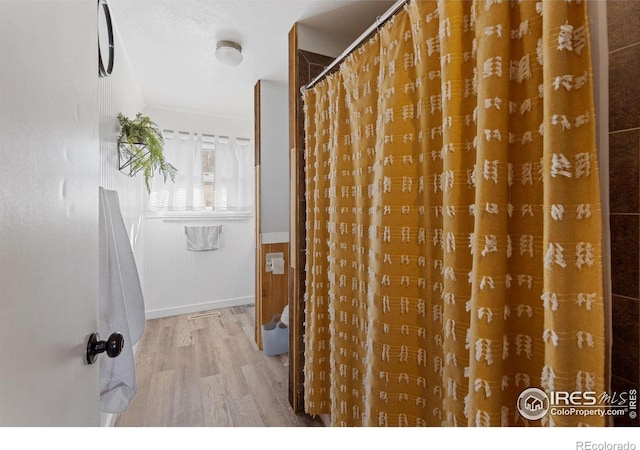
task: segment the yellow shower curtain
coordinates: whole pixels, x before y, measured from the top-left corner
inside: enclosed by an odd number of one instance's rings
[[[340,64],[340,69],[304,93],[306,141],[307,258],[306,262],[305,405],[308,414],[331,414],[333,426],[551,426],[604,425],[604,418],[548,414],[539,420],[526,420],[515,407],[519,394],[530,386],[548,391],[605,391],[605,350],[601,250],[601,219],[588,21],[585,1],[413,0]]]

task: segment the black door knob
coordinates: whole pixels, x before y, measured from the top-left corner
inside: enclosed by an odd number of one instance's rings
[[[87,344],[86,359],[88,364],[93,364],[97,359],[98,354],[105,352],[110,358],[117,357],[122,351],[124,343],[124,338],[120,333],[114,332],[109,337],[108,341],[100,340],[99,333],[92,333]]]

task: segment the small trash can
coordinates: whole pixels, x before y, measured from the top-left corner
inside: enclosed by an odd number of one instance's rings
[[[261,328],[262,334],[263,353],[267,356],[274,356],[286,353],[288,352],[289,334],[288,327],[280,321],[280,315],[275,315],[269,323],[263,324]]]

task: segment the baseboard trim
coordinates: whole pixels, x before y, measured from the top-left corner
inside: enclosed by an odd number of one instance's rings
[[[255,304],[255,300],[254,296],[249,296],[237,298],[220,300],[204,303],[192,305],[188,305],[169,308],[153,310],[149,310],[145,312],[145,316],[146,320],[168,317],[186,314],[206,311],[231,307],[238,306],[251,305]]]

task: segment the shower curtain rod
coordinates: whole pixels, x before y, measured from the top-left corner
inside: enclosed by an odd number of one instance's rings
[[[404,5],[411,0],[398,0],[382,15],[377,18],[375,23],[373,24],[363,33],[340,55],[316,77],[307,85],[301,87],[301,92],[310,89],[328,74],[334,67],[342,62],[353,50],[359,46],[376,31],[383,24],[399,11]]]

